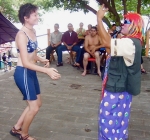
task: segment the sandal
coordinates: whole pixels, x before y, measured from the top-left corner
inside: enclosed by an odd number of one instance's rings
[[[75,62],[72,66],[75,67],[80,67],[80,64]]]
[[[15,125],[10,132],[11,135],[16,137],[20,137],[21,133],[21,128],[17,130],[15,129]]]
[[[31,136],[27,135],[24,137],[21,136],[23,135],[20,135],[19,140],[30,140],[28,138]],[[33,138],[32,140],[37,140]]]

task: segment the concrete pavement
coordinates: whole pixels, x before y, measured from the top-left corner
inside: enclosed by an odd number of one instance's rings
[[[34,120],[31,126],[30,131],[30,135],[34,136],[40,140],[97,140],[98,132],[98,111],[99,103],[101,88],[101,79],[96,75],[90,75],[90,74],[85,77],[81,77],[81,71],[74,68],[68,64],[64,64],[64,66],[56,69],[61,73],[62,77],[60,80],[56,81],[51,80],[47,75],[38,72],[38,77],[40,84],[43,104],[38,114]],[[12,72],[6,73],[0,76],[0,92],[1,96],[0,101],[0,140],[17,140],[17,138],[11,136],[9,133],[10,130],[17,120],[22,112],[26,105],[24,101],[22,101],[22,96],[20,92],[16,86],[13,79],[13,70]],[[150,140],[150,73],[142,75],[142,81],[141,94],[133,98],[133,100],[129,130],[129,140]],[[150,72],[150,61],[146,57],[145,61],[144,66],[147,71]],[[52,66],[55,67],[55,62],[53,62]]]

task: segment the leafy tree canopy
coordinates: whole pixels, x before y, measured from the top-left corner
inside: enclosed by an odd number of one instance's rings
[[[44,6],[44,3],[45,5],[44,0],[0,0],[0,12],[6,16],[10,21],[14,22],[18,22],[18,12],[20,5],[27,3],[31,3],[36,5],[40,7],[41,9],[43,4]],[[49,8],[50,11],[52,8]]]
[[[123,15],[127,13],[128,12],[135,12],[139,13],[143,15],[148,15],[150,12],[150,0],[94,0],[96,1],[98,5],[105,4],[105,6],[109,8],[109,12],[106,17],[110,20],[108,21],[113,21],[117,23],[121,23],[120,22],[123,17]],[[50,0],[45,0],[45,4],[43,6],[44,9],[48,10],[49,7],[53,7],[56,6],[58,8],[64,8],[64,10],[77,11],[83,10],[85,14],[86,13],[90,11],[96,14],[97,11],[91,7],[90,8],[89,1],[87,0],[54,0],[48,1]],[[105,21],[107,20],[105,19],[104,19]]]
[[[54,8],[55,7],[59,9],[59,8],[63,8],[64,10],[68,10],[72,12],[77,12],[82,10],[85,14],[86,13],[90,11],[94,13],[95,14],[98,12],[90,6],[89,0],[0,0],[0,11],[13,22],[19,21],[17,15],[19,7],[21,4],[29,2],[37,5],[41,8],[39,9],[45,9],[43,10],[48,11]],[[104,3],[106,7],[107,7],[109,8],[109,12],[103,20],[109,25],[110,21],[116,22],[116,23],[120,24],[121,20],[124,17],[122,16],[128,12],[135,12],[139,13],[143,15],[149,15],[150,11],[150,0],[95,0],[97,3],[97,5],[103,4]]]

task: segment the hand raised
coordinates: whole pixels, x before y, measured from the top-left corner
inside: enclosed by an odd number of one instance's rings
[[[97,13],[97,17],[102,19],[107,11],[108,11],[108,7],[107,9],[103,3]]]

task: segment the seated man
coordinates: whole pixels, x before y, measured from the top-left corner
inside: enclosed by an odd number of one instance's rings
[[[97,33],[97,29],[96,27],[92,27],[91,30],[91,34],[86,36],[85,38],[85,42],[84,47],[85,51],[83,60],[84,72],[83,71],[82,75],[85,76],[87,72],[86,67],[87,69],[88,59],[88,58],[92,57],[96,59],[97,71],[98,75],[101,76],[100,67],[100,53],[99,48],[101,48],[100,41],[99,37]]]
[[[67,31],[63,34],[62,41],[64,45],[62,45],[62,46],[58,48],[57,53],[58,51],[58,62],[57,66],[63,66],[62,59],[62,51],[67,51],[65,50],[71,51],[71,50],[76,52],[77,54],[76,58],[76,62],[75,62],[74,66],[79,66],[79,62],[81,53],[81,49],[80,46],[76,45],[78,41],[77,33],[73,31],[73,26],[70,22],[68,25],[68,31]]]
[[[56,53],[59,46],[60,48],[61,44],[62,34],[58,29],[59,29],[59,24],[55,24],[54,26],[54,30],[55,30],[52,34],[51,32],[50,44],[51,45],[46,48],[46,59],[50,60],[50,55],[54,49],[55,51],[56,49]]]

